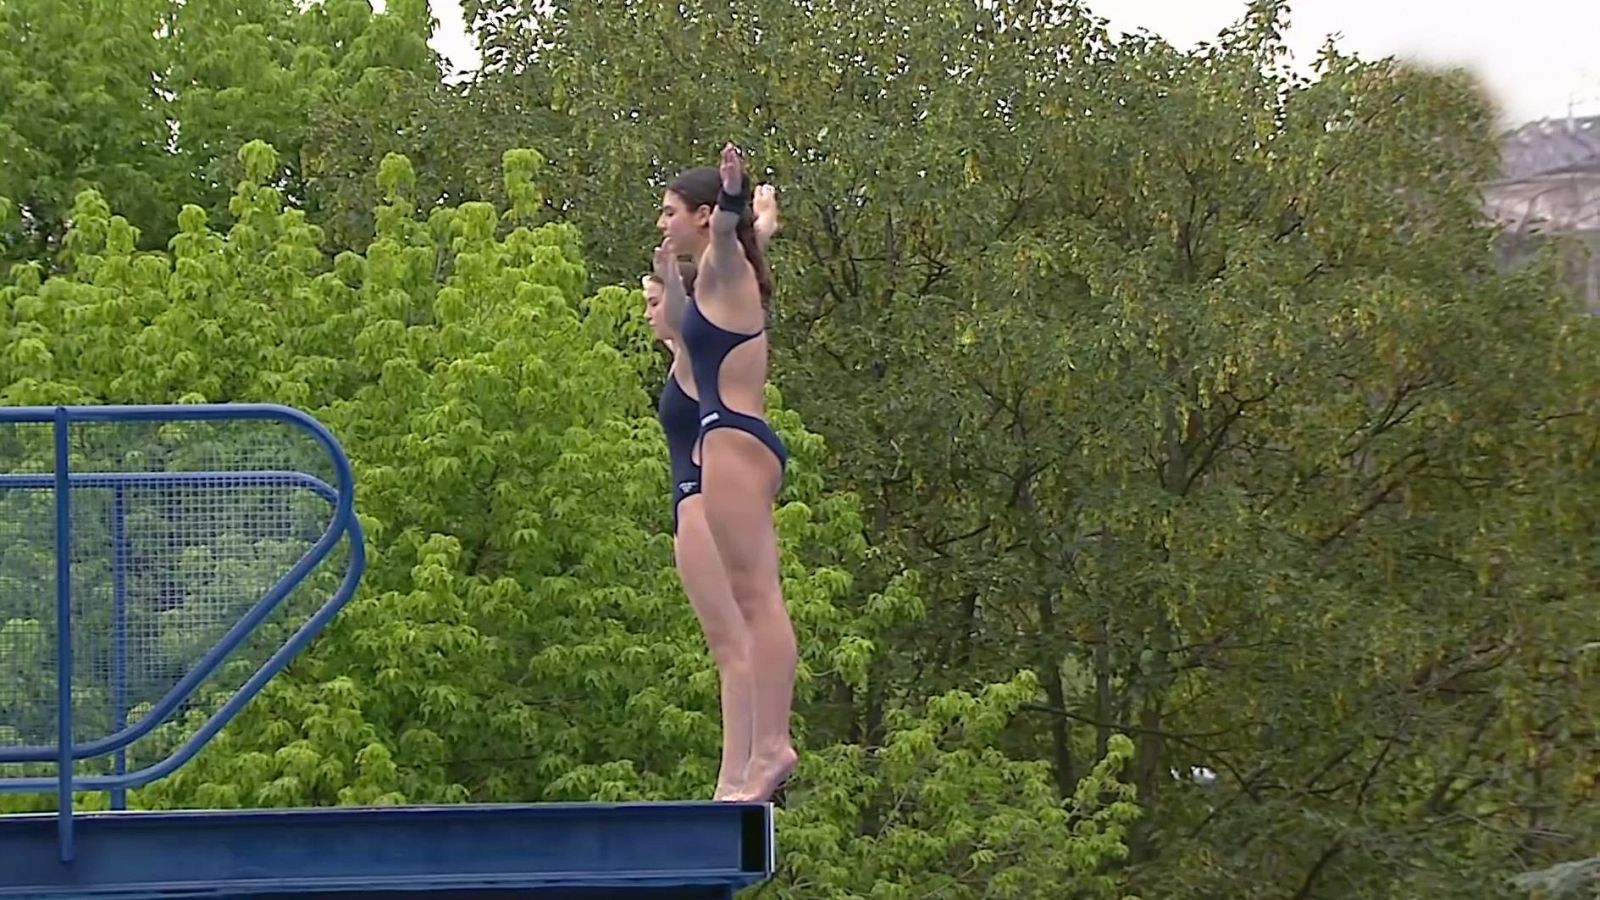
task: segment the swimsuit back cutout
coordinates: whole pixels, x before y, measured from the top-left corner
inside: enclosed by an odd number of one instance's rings
[[[708,412],[725,412],[729,411],[721,397],[719,386],[719,377],[722,364],[730,353],[739,346],[762,335],[765,329],[743,334],[724,329],[711,322],[704,316],[695,300],[691,297],[684,315],[680,333],[700,395],[700,405],[703,415]]]
[[[722,328],[707,320],[691,296],[680,331],[680,337],[689,356],[692,372],[700,394],[698,427],[701,434],[713,428],[727,427],[748,433],[768,448],[777,459],[780,472],[787,466],[787,450],[780,437],[763,418],[735,411],[729,408],[722,399],[719,387],[719,376],[723,362],[736,347],[763,334],[764,328],[753,333],[742,334]]]

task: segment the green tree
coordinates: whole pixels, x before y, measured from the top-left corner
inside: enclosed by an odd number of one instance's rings
[[[270,148],[246,145],[228,232],[213,231],[197,206],[185,207],[171,254],[137,252],[133,229],[91,191],[80,197],[69,238],[74,268],[44,280],[28,265],[0,295],[13,345],[26,334],[40,343],[0,387],[5,403],[276,400],[308,410],[334,429],[354,462],[371,563],[360,592],[323,637],[185,769],[132,795],[140,807],[707,797],[717,761],[715,673],[672,569],[665,455],[650,396],[661,372],[636,289],[606,287],[591,295],[579,231],[547,217],[537,152],[508,152],[504,162],[505,212],[476,201],[419,214],[415,169],[400,155],[384,159],[371,246],[326,257],[319,231],[268,182],[280,164]],[[1026,667],[969,688],[907,694],[874,680],[892,635],[926,616],[918,577],[908,571],[870,591],[853,576],[868,556],[857,499],[823,486],[825,447],[775,395],[774,416],[794,454],[780,513],[786,596],[806,638],[798,725],[807,767],[784,818],[783,896],[1119,897],[1119,879],[1105,867],[1125,852],[1124,833],[1139,811],[1119,773],[1134,751],[1119,738],[1072,799],[1058,796],[1045,765],[1006,757],[994,739],[1040,692]],[[214,696],[139,748],[136,765],[166,753],[220,698]],[[837,697],[872,697],[883,726],[869,737],[858,728],[869,712]],[[338,571],[330,569],[293,607],[325,598]]]
[[[416,168],[416,207],[423,212],[476,199],[504,206],[507,202],[499,175],[502,154],[537,136],[538,144],[558,156],[564,146],[564,119],[550,109],[532,77],[445,83],[427,73],[388,69],[371,71],[354,89],[323,102],[312,111],[312,120],[303,147],[304,172],[313,206],[309,210],[335,247],[363,250],[375,235],[374,211],[383,201],[376,176],[379,163],[388,153],[404,153]],[[559,193],[544,201],[557,215],[568,198]],[[552,188],[561,186],[548,167],[538,177]]]
[[[161,248],[179,229],[174,216],[181,203],[193,203],[224,221],[233,185],[242,174],[234,162],[238,150],[251,139],[268,139],[284,153],[274,180],[302,205],[307,202],[301,155],[313,111],[402,73],[438,80],[440,64],[427,44],[433,22],[425,0],[395,0],[379,15],[366,0],[333,0],[309,5],[286,1],[143,0],[86,6],[64,0],[10,0],[0,12],[0,144],[0,196],[11,198],[21,215],[0,219],[0,262],[34,259],[54,264],[77,194],[93,186],[139,231],[142,249]]]

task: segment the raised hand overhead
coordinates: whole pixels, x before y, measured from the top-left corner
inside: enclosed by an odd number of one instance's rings
[[[781,230],[782,226],[780,221],[776,187],[769,182],[756,186],[752,207],[756,218],[754,229],[758,243],[764,251],[773,237]]]
[[[744,172],[742,160],[738,149],[730,142],[725,144],[721,154],[720,169],[723,192],[733,197],[742,196],[744,189]]]
[[[679,264],[679,257],[672,239],[666,236],[654,252],[652,261],[654,274],[664,288],[663,311],[667,325],[676,333],[681,327],[688,304],[688,299]]]

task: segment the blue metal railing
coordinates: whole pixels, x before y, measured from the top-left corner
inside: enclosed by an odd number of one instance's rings
[[[62,861],[73,859],[73,791],[110,791],[114,809],[125,806],[125,791],[164,777],[188,761],[324,628],[355,592],[365,566],[364,537],[354,510],[353,474],[348,459],[332,434],[315,419],[298,410],[270,404],[216,404],[212,405],[0,408],[0,424],[52,424],[56,470],[50,475],[0,473],[0,490],[53,490],[55,503],[56,743],[52,746],[0,747],[0,763],[55,762],[55,777],[0,778],[0,793],[56,792],[58,797],[58,834]],[[217,490],[284,486],[308,491],[333,507],[331,518],[317,540],[137,722],[128,725],[127,618],[130,541],[127,519],[127,491],[134,489],[187,487]],[[331,463],[337,488],[309,474],[293,471],[73,473],[70,466],[72,425],[78,423],[233,421],[268,420],[289,425],[311,436]],[[80,743],[75,741],[73,689],[72,502],[73,490],[104,489],[111,490],[112,597],[111,714],[113,734]],[[162,761],[128,773],[125,748],[153,730],[184,703],[327,556],[341,540],[350,539],[348,568],[336,592],[218,708],[194,734]],[[115,754],[113,775],[75,777],[74,761]]]

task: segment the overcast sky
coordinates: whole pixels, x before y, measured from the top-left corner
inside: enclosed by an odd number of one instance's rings
[[[1366,57],[1405,56],[1427,62],[1465,66],[1475,71],[1497,98],[1509,125],[1540,118],[1600,114],[1600,0],[1299,0],[1292,4],[1289,41],[1296,60],[1309,63],[1328,34],[1340,34],[1339,46]],[[1090,7],[1118,32],[1146,28],[1183,47],[1213,37],[1219,29],[1238,18],[1247,5],[1243,0],[1093,0]],[[432,43],[459,69],[475,68],[478,54],[464,31],[459,0],[429,0],[440,25]]]

